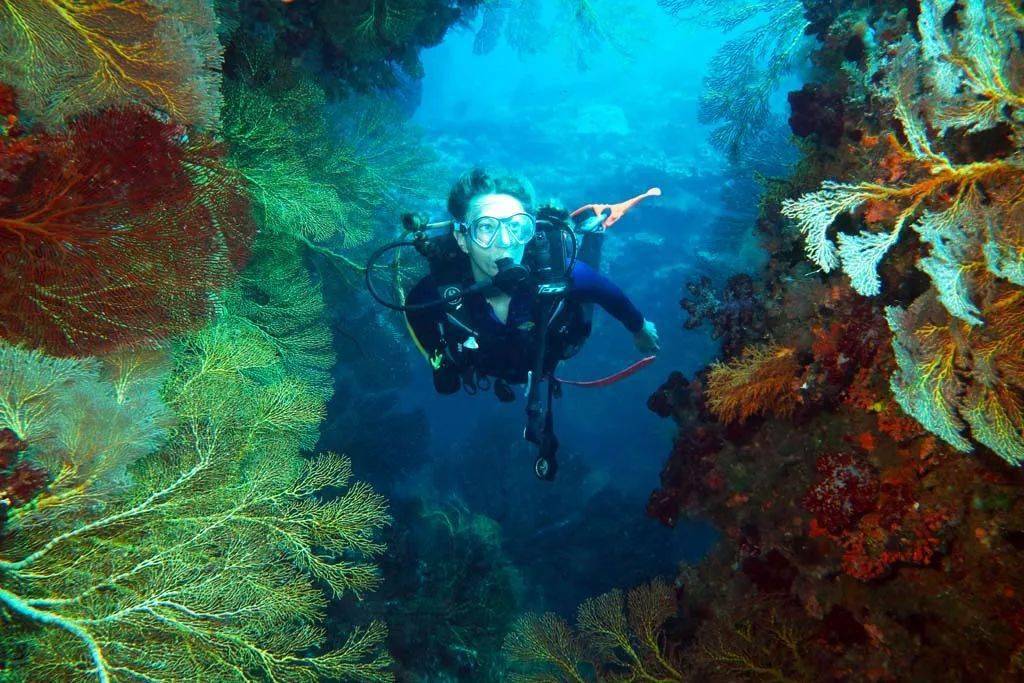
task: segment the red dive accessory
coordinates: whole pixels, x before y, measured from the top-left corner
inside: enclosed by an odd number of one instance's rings
[[[650,364],[655,360],[656,356],[652,355],[644,358],[634,363],[621,371],[600,379],[587,381],[573,380],[568,380],[556,378],[559,383],[574,386],[590,388],[596,388],[603,387],[624,379]]]

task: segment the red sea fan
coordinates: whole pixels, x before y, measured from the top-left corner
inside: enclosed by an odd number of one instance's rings
[[[222,166],[212,145],[181,146],[181,129],[158,121],[144,111],[133,109],[98,112],[75,120],[67,133],[0,138],[0,337],[60,355],[90,355],[153,342],[202,325],[210,311],[209,291],[223,285],[235,266],[244,260],[252,233],[247,208],[237,189],[210,172],[204,175],[210,182],[195,184],[187,168]]]

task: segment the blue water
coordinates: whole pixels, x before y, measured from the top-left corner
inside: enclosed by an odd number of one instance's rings
[[[678,24],[650,2],[636,18],[642,37],[628,43],[629,57],[614,49],[590,53],[583,71],[556,45],[535,55],[520,55],[503,40],[488,54],[473,53],[476,25],[450,32],[440,45],[421,54],[425,69],[412,118],[449,173],[436,200],[418,208],[444,220],[446,186],[475,164],[504,168],[530,177],[542,202],[553,197],[570,210],[588,202],[619,202],[656,186],[664,196],[647,200],[611,229],[604,246],[603,270],[659,329],[662,350],[655,363],[629,378],[603,389],[567,388],[554,407],[562,470],[555,482],[538,481],[532,473],[533,447],[522,439],[525,406],[520,386],[516,404],[499,404],[493,394],[436,396],[427,364],[406,338],[376,343],[363,370],[345,367],[326,434],[342,435],[340,443],[321,443],[348,452],[377,454],[375,460],[356,459],[357,475],[371,480],[390,497],[460,507],[496,520],[502,532],[503,550],[524,575],[526,609],[552,609],[571,617],[579,601],[615,587],[629,587],[658,574],[673,576],[680,562],[697,562],[715,542],[715,531],[702,520],[684,520],[673,530],[644,515],[646,502],[670,450],[677,425],[648,411],[646,400],[674,369],[690,376],[714,357],[719,349],[706,329],[683,330],[686,314],[678,305],[685,283],[705,275],[718,285],[737,272],[755,272],[765,256],[753,233],[757,188],[708,143],[709,128],[697,121],[698,101],[709,60],[727,37],[695,24]],[[567,379],[595,379],[619,370],[640,358],[629,333],[613,318],[598,310],[592,336],[580,355],[563,364],[558,374]],[[344,382],[357,382],[363,398],[354,398]],[[363,313],[361,324],[381,323]],[[784,102],[777,97],[773,106],[782,113]]]

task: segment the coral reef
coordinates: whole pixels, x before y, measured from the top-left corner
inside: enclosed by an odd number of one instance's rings
[[[716,293],[709,278],[702,276],[698,282],[687,282],[685,286],[687,292],[693,299],[685,297],[680,300],[680,305],[690,317],[684,324],[686,330],[698,329],[705,322],[711,324],[711,339],[722,340],[722,355],[728,359],[739,353],[743,347],[754,342],[764,341],[765,327],[765,312],[762,302],[755,292],[755,285],[749,275],[741,273],[729,278],[720,294]]]
[[[222,113],[220,37],[274,29],[262,16],[245,16],[231,3],[193,2],[61,3],[12,0],[0,4],[0,222],[0,337],[0,621],[0,667],[10,680],[393,680],[382,621],[361,619],[328,638],[320,626],[330,600],[360,596],[378,587],[382,529],[390,523],[387,502],[366,483],[353,481],[351,461],[334,453],[309,454],[318,441],[335,361],[322,293],[303,260],[316,239],[337,235],[337,224],[300,225],[281,202],[306,202],[319,182],[287,173],[310,168],[328,178],[325,187],[353,190],[353,200],[332,204],[366,234],[370,211],[358,188],[378,189],[373,162],[407,139],[387,132],[394,122],[346,129],[347,154],[331,169],[323,161],[339,149],[302,144],[327,139],[328,101],[282,60],[250,61],[265,82],[245,70],[233,42],[224,69],[232,75]],[[289,10],[280,3],[246,3],[255,15]],[[386,160],[395,169],[416,157]]]
[[[772,255],[755,288],[764,310],[766,338],[786,352],[784,373],[770,373],[773,355],[756,345],[689,378],[675,372],[648,400],[652,412],[676,421],[678,434],[647,513],[670,525],[692,515],[710,518],[724,535],[711,557],[680,572],[680,612],[666,642],[688,663],[684,675],[695,680],[1017,680],[1024,671],[1020,539],[1024,520],[1021,463],[1022,422],[1020,234],[1020,97],[1024,60],[1018,40],[1021,11],[1009,2],[925,0],[919,3],[804,3],[817,43],[813,83],[790,95],[791,127],[802,137],[803,158],[790,180],[775,179],[763,198],[757,229]],[[691,301],[694,319],[712,317],[713,299],[698,287]],[[762,367],[772,392],[754,391]]]
[[[906,38],[886,46],[885,63],[874,59],[879,98],[891,103],[890,130],[868,130],[852,159],[861,161],[872,179],[857,183],[824,181],[819,190],[783,202],[782,214],[796,220],[805,239],[807,256],[827,272],[841,266],[856,291],[869,297],[883,291],[879,268],[884,257],[900,244],[906,225],[928,249],[915,263],[929,278],[936,298],[955,321],[943,321],[938,313],[928,314],[927,333],[918,336],[897,307],[887,311],[900,372],[893,377],[893,390],[903,409],[959,450],[971,450],[971,443],[960,433],[965,423],[972,425],[972,436],[1014,464],[1024,459],[1024,445],[1019,372],[1002,342],[1011,343],[1019,326],[1017,303],[1022,291],[1020,217],[1024,198],[1019,189],[1024,182],[1019,145],[1020,121],[1009,114],[1021,106],[1021,52],[1011,37],[1019,22],[1019,11],[1005,3],[974,1],[963,3],[923,2],[915,25],[921,40]],[[867,228],[854,235],[840,230],[837,247],[827,233],[840,216],[859,211]],[[954,362],[973,366],[972,379],[961,382],[950,372]],[[953,327],[962,320],[959,331],[939,340],[931,328]],[[954,410],[953,395],[968,395],[966,405]],[[911,306],[927,310],[930,293]]]

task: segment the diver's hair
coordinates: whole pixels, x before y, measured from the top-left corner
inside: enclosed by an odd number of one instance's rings
[[[534,213],[536,197],[532,182],[518,174],[503,172],[492,172],[482,167],[475,167],[471,171],[464,173],[452,187],[448,196],[447,207],[452,217],[459,221],[465,221],[470,201],[476,196],[488,194],[508,194],[518,199],[529,213]]]

